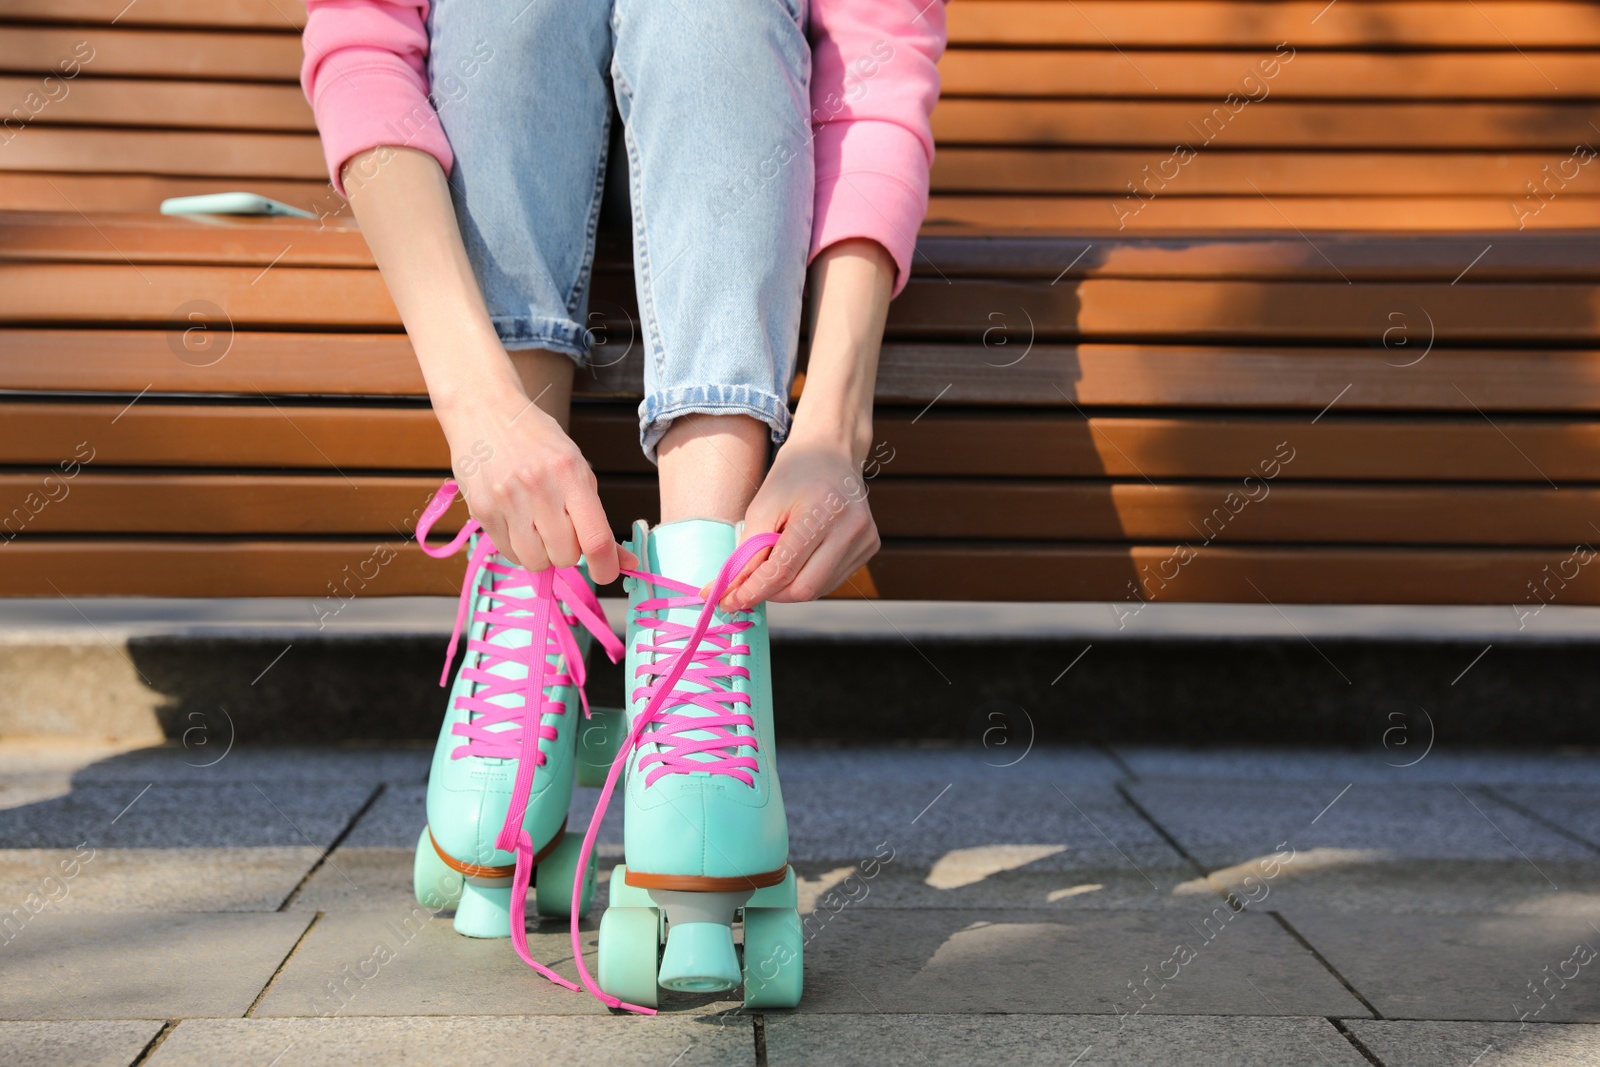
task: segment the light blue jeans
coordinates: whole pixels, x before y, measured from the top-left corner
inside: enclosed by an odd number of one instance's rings
[[[542,348],[566,354],[583,366],[590,355],[589,290],[597,221],[604,191],[613,97],[623,122],[640,321],[634,334],[645,356],[645,398],[640,407],[641,445],[649,458],[674,418],[688,413],[747,414],[770,426],[774,442],[781,442],[790,425],[787,398],[795,364],[814,187],[808,96],[810,63],[802,0],[437,0],[430,11],[430,76],[441,119],[456,157],[451,185],[465,244],[499,337],[508,349]]]

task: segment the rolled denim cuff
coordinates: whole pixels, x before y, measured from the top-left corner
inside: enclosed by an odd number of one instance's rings
[[[590,349],[590,336],[587,329],[570,319],[535,316],[493,316],[491,322],[503,346],[508,350],[545,349],[568,355],[580,368],[586,365]]]
[[[657,462],[656,449],[661,439],[677,417],[693,413],[724,415],[745,414],[770,426],[773,444],[781,444],[789,432],[791,416],[786,399],[766,390],[740,385],[705,385],[674,388],[648,395],[640,406],[641,447],[646,457],[653,463]]]

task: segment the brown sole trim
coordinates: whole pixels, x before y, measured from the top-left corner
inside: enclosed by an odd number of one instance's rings
[[[774,871],[751,875],[727,877],[654,874],[627,869],[625,879],[627,885],[637,888],[705,892],[734,892],[764,888],[782,883],[788,873],[788,864]]]
[[[464,863],[455,859],[444,851],[433,837],[430,826],[428,830],[429,841],[440,859],[451,869],[467,877],[492,878],[505,878],[514,876],[516,865],[498,866],[483,866]],[[531,866],[535,867],[557,847],[566,832],[567,821],[565,817],[555,836],[534,855]]]

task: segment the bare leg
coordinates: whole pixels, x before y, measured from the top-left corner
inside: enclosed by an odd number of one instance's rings
[[[563,432],[569,432],[571,401],[575,366],[571,358],[563,354],[541,349],[514,350],[508,353],[526,394],[546,413],[557,420]]]
[[[676,418],[658,445],[658,454],[662,524],[692,518],[710,518],[735,523],[743,520],[746,509],[759,488],[765,471],[770,431],[769,426],[748,415],[719,415],[692,413]]]

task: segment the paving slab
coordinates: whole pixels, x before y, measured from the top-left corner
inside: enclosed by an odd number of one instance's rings
[[[909,1013],[1124,1014],[1368,1015],[1364,1007],[1305,950],[1267,916],[1232,914],[1220,902],[1216,913],[1199,906],[1186,916],[1167,912],[1105,912],[993,911],[984,918],[967,909],[927,909],[918,911],[847,909],[808,926],[805,1013]]]
[[[1028,859],[1029,852],[1000,846],[951,855],[933,869],[881,865],[873,878],[858,864],[795,862],[800,891],[800,910],[838,908],[843,900],[853,908],[957,908],[984,911],[998,909],[1095,910],[1164,909],[1191,912],[1198,906],[1194,895],[1176,895],[1175,888],[1193,876],[1192,869],[1141,866],[1137,872],[1126,865],[1114,868],[1085,864],[1063,872],[1048,857],[1017,869],[1000,869],[1002,865]]]
[[[1285,909],[1282,913],[1287,922],[1388,1019],[1406,1019],[1553,1022],[1600,1022],[1600,924],[1579,916],[1432,915],[1332,912]]]
[[[47,911],[29,918],[0,949],[0,1019],[142,1019],[242,1015],[305,931],[311,917],[285,914],[52,914]]]
[[[22,741],[13,739],[0,742],[0,809],[17,807],[63,796],[70,792],[76,776],[87,768],[120,756],[139,745],[129,742],[38,740]]]
[[[543,1016],[519,1018],[467,1017],[205,1020],[180,1022],[148,1062],[154,1067],[266,1067],[345,1067],[360,1063],[454,1063],[479,1059],[497,1064],[575,1067],[691,1067],[754,1064],[756,1055],[750,1018],[662,1015],[651,1018],[628,1016],[602,1017]]]
[[[0,849],[0,901],[10,908],[24,903],[32,893],[46,899],[51,911],[74,912],[156,911],[169,912],[272,911],[282,905],[322,854],[318,848],[290,847],[191,849],[102,848],[79,851],[66,849]]]
[[[293,899],[292,909],[324,910],[349,908],[407,910],[412,902],[412,866],[417,839],[426,821],[426,786],[418,784],[388,784],[378,799],[361,815],[326,863]],[[612,866],[622,860],[621,801],[612,804],[597,844],[602,879]],[[569,829],[574,832],[586,830],[599,790],[577,788],[569,812]]]
[[[312,787],[297,783],[230,782],[214,785],[120,782],[75,785],[66,796],[0,811],[0,848],[134,847],[143,848],[328,847],[378,788],[364,783],[324,782]]]
[[[779,766],[786,790],[791,782],[804,779],[902,781],[963,781],[976,783],[1055,782],[1067,789],[1093,784],[1110,784],[1128,777],[1121,766],[1101,749],[1081,746],[1030,744],[1035,732],[1024,710],[1013,707],[984,713],[977,721],[979,728],[970,744],[917,747],[871,746],[847,747],[798,744],[779,745]]]
[[[471,939],[455,933],[449,912],[435,914],[410,901],[393,908],[328,913],[317,923],[253,1012],[253,1017],[476,1015],[606,1015],[608,1010],[592,997],[556,986],[523,964],[508,939]],[[566,921],[538,921],[530,912],[528,944],[533,957],[573,981],[577,978]],[[675,1011],[719,1011],[735,1005],[727,998],[664,995],[663,1006]],[[595,968],[595,920],[589,920],[583,932],[586,960],[592,974]]]
[[[1383,1063],[1411,1067],[1539,1067],[1591,1067],[1600,1060],[1600,1027],[1543,1023],[1524,1025],[1517,1023],[1429,1022],[1372,1020],[1349,1020],[1346,1025]]]
[[[1501,785],[1493,788],[1492,795],[1507,800],[1513,805],[1530,811],[1579,837],[1594,848],[1596,859],[1600,861],[1600,785],[1551,785],[1542,783],[1536,784]]]
[[[1329,783],[1168,781],[1134,783],[1128,792],[1180,845],[1210,870],[1273,854],[1285,842],[1298,853],[1316,849],[1335,849],[1416,859],[1520,860],[1526,857],[1592,862],[1595,851],[1496,801],[1489,793],[1472,786],[1460,788],[1450,784],[1373,785]]]
[[[890,1064],[925,1064],[929,1067],[965,1067],[976,1062],[1046,1067],[1140,1067],[1193,1061],[1221,1067],[1276,1067],[1287,1062],[1325,1064],[1329,1067],[1364,1067],[1368,1063],[1329,1021],[1319,1018],[1267,1018],[1143,1016],[1122,1022],[1107,1016],[951,1015],[888,1015],[822,1019],[768,1014],[765,1021],[767,1061],[772,1067],[824,1063],[845,1067]]]
[[[1176,888],[1179,896],[1226,889],[1261,906],[1417,912],[1500,912],[1526,914],[1593,911],[1600,898],[1600,858],[1593,849],[1498,801],[1494,791],[1471,785],[1187,781],[1168,780],[1133,783],[1127,791],[1208,873]]]
[[[1326,748],[1199,748],[1116,745],[1111,749],[1139,780],[1178,779],[1207,779],[1233,782],[1274,781],[1382,784],[1438,783],[1483,784],[1538,782],[1549,785],[1600,785],[1600,755],[1583,752],[1534,752],[1428,749],[1428,741],[1433,734],[1428,718],[1417,712],[1386,720],[1390,724],[1381,741],[1370,750],[1355,751]]]
[[[1225,885],[1243,900],[1247,891],[1257,902],[1251,908],[1297,910],[1378,911],[1388,913],[1544,915],[1585,917],[1600,922],[1600,863],[1540,859],[1536,863],[1525,861],[1426,860],[1386,854],[1370,859],[1357,850],[1326,849],[1303,852],[1271,882],[1261,882],[1259,869],[1250,866],[1213,872],[1210,877],[1181,885],[1174,891],[1177,896],[1201,895]],[[1257,876],[1250,884],[1243,879],[1249,872]]]
[[[11,1067],[129,1067],[162,1029],[164,1022],[147,1020],[80,1020],[71,1022],[41,1021],[0,1022],[0,1061]]]
[[[1056,846],[1060,850],[1036,861],[1040,868],[1066,872],[1078,867],[1174,867],[1186,866],[1184,859],[1112,787],[1031,782],[1001,777],[969,781],[933,778],[880,781],[868,777],[812,779],[784,783],[785,801],[789,807],[791,851],[798,859],[853,863],[893,853],[895,864],[931,868],[952,851],[987,846]]]

